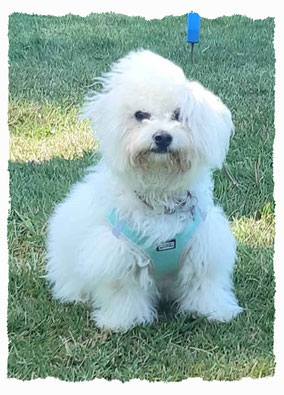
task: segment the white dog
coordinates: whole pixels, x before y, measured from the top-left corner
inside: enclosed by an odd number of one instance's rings
[[[171,62],[149,51],[141,50],[130,54],[116,63],[100,80],[103,84],[103,90],[89,98],[83,110],[84,117],[91,118],[93,129],[100,143],[102,159],[98,165],[90,170],[85,179],[74,186],[69,195],[57,208],[50,222],[48,237],[48,249],[47,278],[53,286],[53,296],[63,302],[91,301],[93,308],[92,316],[98,327],[115,331],[125,331],[138,324],[151,322],[156,318],[158,301],[163,298],[176,302],[179,312],[204,316],[211,320],[227,322],[241,312],[233,292],[231,278],[236,255],[236,243],[222,209],[214,205],[212,193],[213,189],[212,170],[221,167],[227,151],[233,126],[230,112],[220,99],[198,83],[188,81],[180,68]]]

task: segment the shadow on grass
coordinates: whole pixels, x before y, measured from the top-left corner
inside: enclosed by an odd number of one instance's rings
[[[72,161],[60,158],[53,158],[52,160],[40,162],[30,162],[26,163],[14,162],[9,162],[11,209],[10,218],[14,216],[15,210],[22,215],[29,213],[33,216],[35,214],[39,217],[46,220],[46,215],[50,215],[53,207],[57,203],[68,193],[70,186],[82,178],[87,167],[96,164],[100,155],[92,152],[88,152],[81,158],[72,159]]]

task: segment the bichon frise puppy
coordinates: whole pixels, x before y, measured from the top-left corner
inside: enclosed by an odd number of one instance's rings
[[[83,110],[83,116],[92,120],[92,127],[100,143],[102,159],[83,180],[74,186],[69,195],[56,209],[49,226],[47,276],[53,287],[53,296],[63,302],[91,301],[93,308],[92,316],[98,327],[115,331],[125,331],[139,324],[152,322],[157,316],[157,305],[160,298],[176,302],[180,313],[197,314],[212,320],[227,322],[242,311],[237,302],[232,289],[232,273],[236,255],[236,243],[222,209],[213,203],[212,169],[221,168],[227,151],[233,126],[230,112],[220,99],[197,82],[188,81],[180,67],[150,51],[142,50],[130,54],[119,61],[100,79],[104,89],[89,98]]]

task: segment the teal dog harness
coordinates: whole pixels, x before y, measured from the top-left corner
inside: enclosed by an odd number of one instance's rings
[[[195,207],[193,213],[192,219],[187,224],[182,232],[177,234],[174,238],[156,245],[145,246],[147,240],[148,240],[147,236],[143,236],[124,219],[120,219],[116,210],[114,209],[109,212],[107,219],[108,223],[110,226],[115,237],[124,239],[133,247],[139,250],[144,256],[148,264],[150,262],[155,275],[161,275],[169,273],[176,270],[183,259],[184,254],[187,250],[192,239],[198,227],[203,219],[203,216],[198,207]]]

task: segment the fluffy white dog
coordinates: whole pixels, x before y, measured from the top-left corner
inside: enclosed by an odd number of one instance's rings
[[[125,331],[138,324],[151,322],[156,318],[158,301],[163,298],[176,302],[179,312],[205,316],[209,319],[224,322],[228,321],[242,311],[237,302],[232,289],[232,273],[236,255],[236,243],[222,209],[213,204],[213,192],[212,170],[221,167],[227,151],[233,126],[230,112],[221,100],[197,82],[188,81],[180,68],[171,62],[149,51],[143,50],[131,53],[116,63],[100,80],[103,84],[103,90],[89,97],[82,114],[92,120],[92,126],[100,143],[102,160],[96,167],[92,168],[82,182],[75,185],[66,199],[56,209],[49,226],[47,276],[53,287],[53,296],[63,302],[91,301],[93,308],[92,316],[98,327],[115,331]]]

